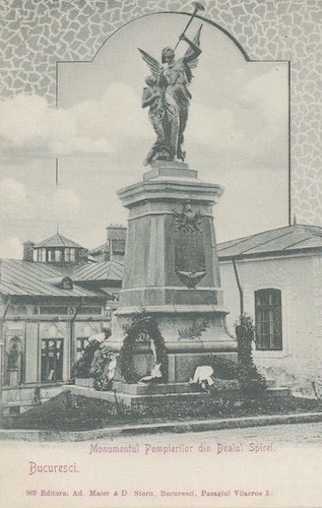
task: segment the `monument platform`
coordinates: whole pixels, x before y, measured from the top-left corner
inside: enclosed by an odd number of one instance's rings
[[[130,411],[132,415],[144,416],[145,415],[156,417],[183,416],[189,417],[194,416],[206,416],[219,414],[223,406],[226,402],[230,404],[239,406],[242,402],[237,381],[215,380],[222,383],[221,389],[216,393],[210,394],[204,391],[200,391],[194,386],[187,383],[173,383],[143,385],[137,384],[115,383],[113,391],[99,391],[86,387],[70,385],[65,386],[65,390],[76,396],[84,397],[90,399],[96,399],[116,404],[120,413]],[[265,396],[269,400],[283,399],[290,397],[290,390],[287,388],[269,388]]]
[[[104,400],[112,403],[116,403],[120,408],[131,410],[132,413],[144,414],[145,412],[150,415],[157,416],[168,416],[170,410],[173,414],[174,409],[180,414],[190,416],[202,414],[203,408],[207,414],[209,405],[214,406],[219,403],[224,399],[238,402],[240,395],[238,388],[225,389],[218,396],[218,398],[211,396],[206,392],[199,389],[194,385],[187,383],[171,383],[142,385],[140,384],[131,384],[115,382],[111,391],[99,391],[86,387],[69,385],[66,389],[75,395],[84,397]]]

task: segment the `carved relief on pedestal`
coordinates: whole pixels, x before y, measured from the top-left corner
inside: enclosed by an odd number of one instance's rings
[[[201,340],[202,333],[209,327],[209,323],[207,319],[203,318],[199,318],[201,319],[195,319],[192,323],[191,325],[183,327],[179,329],[178,330],[178,340],[196,340],[194,339]]]
[[[203,241],[202,218],[200,211],[193,211],[191,202],[187,201],[182,206],[182,211],[173,210],[174,218],[174,229],[175,261],[175,271],[181,282],[189,288],[195,288],[206,274],[204,242]]]

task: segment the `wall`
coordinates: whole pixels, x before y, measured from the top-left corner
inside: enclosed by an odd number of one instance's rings
[[[63,381],[70,379],[70,369],[77,357],[76,349],[77,345],[76,341],[77,337],[87,337],[101,332],[103,326],[108,326],[109,320],[101,317],[80,320],[71,325],[70,320],[65,319],[53,320],[21,320],[17,321],[6,320],[4,327],[4,350],[8,351],[9,339],[15,336],[20,337],[23,345],[25,378],[25,383],[40,383],[41,375],[41,339],[50,338],[63,338]]]
[[[281,384],[291,385],[294,389],[312,393],[311,381],[318,381],[322,363],[322,321],[321,317],[322,299],[322,258],[318,256],[307,255],[281,258],[239,261],[237,265],[244,293],[245,312],[254,318],[254,291],[263,288],[279,288],[282,292],[283,351],[262,352],[258,351],[254,353],[256,364],[261,368],[268,378],[274,378]],[[225,306],[231,311],[227,318],[228,327],[232,332],[239,313],[239,295],[231,262],[221,261],[222,282]]]

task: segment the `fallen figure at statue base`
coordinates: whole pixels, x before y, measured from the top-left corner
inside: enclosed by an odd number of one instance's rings
[[[228,390],[239,390],[239,383],[237,379],[233,379],[229,380],[225,379],[220,379],[215,376],[214,368],[209,365],[203,365],[197,367],[194,374],[193,378],[189,379],[189,384],[199,385],[200,388],[208,393],[219,391]]]
[[[139,383],[145,384],[148,383],[160,383],[162,379],[161,364],[162,363],[157,363],[159,364],[155,364],[151,371],[151,374],[143,377],[137,382]]]

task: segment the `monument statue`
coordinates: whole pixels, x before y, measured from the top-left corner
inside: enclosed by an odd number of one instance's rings
[[[145,161],[152,166],[138,182],[121,189],[118,193],[122,203],[129,211],[128,234],[128,246],[119,304],[112,317],[113,334],[109,344],[111,351],[119,356],[110,400],[119,400],[134,411],[153,410],[153,414],[167,414],[172,406],[191,414],[197,414],[205,408],[204,395],[189,380],[212,384],[208,371],[200,370],[194,375],[198,367],[209,366],[209,359],[220,355],[237,360],[236,341],[227,331],[225,323],[227,311],[224,305],[216,247],[216,240],[212,209],[223,190],[220,185],[199,181],[197,169],[191,169],[182,162],[185,157],[183,145],[191,100],[190,85],[201,51],[200,44],[201,24],[191,41],[186,35],[187,29],[202,6],[195,4],[195,8],[176,46],[163,48],[160,61],[139,49],[144,61],[150,70],[143,93],[143,106],[146,110],[157,137]],[[175,53],[177,47],[183,40],[188,46],[178,58]]]
[[[146,85],[143,91],[142,107],[149,110],[149,118],[157,137],[145,160],[145,166],[156,160],[164,160],[169,161],[185,159],[185,153],[183,149],[184,133],[187,123],[190,102],[192,97],[189,88],[193,76],[192,69],[196,67],[201,53],[200,44],[201,25],[192,41],[184,34],[198,11],[204,9],[202,5],[195,2],[195,9],[175,48],[166,47],[162,50],[161,63],[142,49],[138,49],[152,73],[146,79]],[[184,41],[189,45],[182,58],[176,59],[175,51],[180,41]]]

